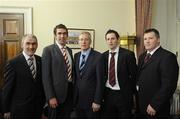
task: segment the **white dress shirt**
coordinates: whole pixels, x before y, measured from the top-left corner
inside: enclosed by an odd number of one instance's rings
[[[120,90],[120,88],[117,75],[117,66],[119,51],[119,45],[114,51],[110,51],[109,49],[109,53],[108,64],[108,79],[106,83],[106,87],[107,87],[113,90]],[[109,74],[110,62],[111,56],[111,52],[116,52],[115,56],[114,54],[115,62],[115,78],[116,84],[112,87],[109,83]]]

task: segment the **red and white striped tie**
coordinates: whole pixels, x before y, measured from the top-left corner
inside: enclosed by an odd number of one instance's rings
[[[116,52],[112,52],[114,53],[111,53],[110,65],[109,72],[109,83],[112,87],[116,84],[115,75],[115,60],[114,56]]]
[[[72,69],[69,61],[68,58],[66,51],[66,48],[62,48],[64,59],[67,67],[68,81],[72,81]]]

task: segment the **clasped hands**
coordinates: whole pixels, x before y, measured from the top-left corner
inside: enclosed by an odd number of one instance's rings
[[[153,110],[153,107],[149,104],[146,111],[148,114],[148,115],[153,116],[155,116],[156,112],[154,108]]]

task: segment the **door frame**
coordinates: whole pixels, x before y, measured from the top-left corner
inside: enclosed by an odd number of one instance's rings
[[[22,13],[24,16],[24,34],[32,34],[33,30],[32,29],[32,7],[20,7],[6,6],[0,6],[0,13]]]

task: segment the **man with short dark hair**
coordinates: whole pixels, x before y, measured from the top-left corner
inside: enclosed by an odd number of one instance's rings
[[[73,89],[72,91],[73,86],[72,81],[73,83],[73,61],[72,50],[68,47],[66,45],[66,41],[68,38],[68,30],[66,26],[62,24],[58,24],[54,29],[54,35],[55,43],[46,47],[43,49],[42,60],[42,71],[43,81],[46,97],[49,107],[48,119],[66,119],[70,118],[70,113],[72,110],[72,106],[73,102],[72,95]]]
[[[131,114],[132,109],[133,105],[133,94],[135,91],[136,72],[137,70],[136,61],[134,53],[131,51],[120,47],[119,44],[119,37],[120,37],[117,31],[111,29],[106,32],[105,36],[106,42],[109,48],[110,49],[103,53],[104,57],[105,67],[105,77],[104,75],[105,82],[104,103],[102,109],[103,114],[103,118],[108,119],[132,119]]]
[[[144,33],[144,44],[146,51],[142,54],[140,55],[138,63],[138,78],[137,87],[139,99],[139,103],[140,113],[141,119],[169,119],[170,115],[170,100],[176,88],[179,72],[179,68],[176,57],[173,53],[164,49],[160,46],[160,38],[159,31],[153,28],[149,28],[151,29],[147,29]]]

